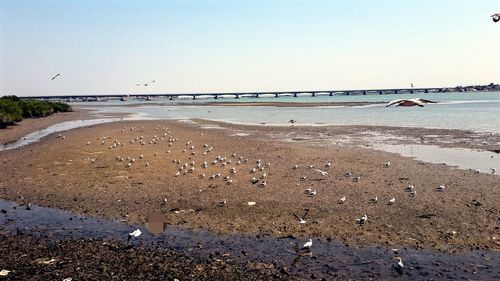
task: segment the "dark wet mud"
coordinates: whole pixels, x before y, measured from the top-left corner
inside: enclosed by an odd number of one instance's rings
[[[500,280],[500,253],[481,251],[472,251],[457,255],[424,250],[404,249],[389,249],[381,246],[375,247],[359,248],[326,239],[316,239],[312,237],[313,244],[310,251],[298,249],[310,238],[282,237],[273,237],[264,233],[255,236],[235,235],[219,235],[205,231],[184,230],[169,226],[160,234],[152,234],[145,226],[129,225],[113,221],[91,218],[62,210],[33,206],[22,206],[12,202],[0,200],[0,235],[13,241],[24,239],[28,236],[45,241],[52,241],[61,245],[59,249],[71,249],[86,241],[88,247],[81,246],[78,250],[94,252],[98,256],[103,243],[98,241],[112,241],[113,247],[128,251],[143,251],[144,263],[148,263],[148,255],[161,251],[203,260],[229,262],[243,271],[242,275],[233,275],[234,278],[255,279],[312,279],[335,280],[340,279],[371,280]],[[127,244],[128,233],[138,228],[144,233]],[[404,265],[402,271],[397,268],[396,256],[402,257]],[[2,244],[2,253],[8,253],[9,244]],[[6,257],[1,257],[0,267],[5,267]],[[245,270],[249,275],[253,270],[260,273],[243,277]],[[210,278],[201,274],[198,278]],[[13,274],[10,278],[17,280]],[[181,278],[180,280],[197,278]]]

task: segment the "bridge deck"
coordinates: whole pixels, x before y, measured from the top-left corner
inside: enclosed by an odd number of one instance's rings
[[[375,89],[353,90],[325,90],[303,91],[294,91],[246,92],[196,93],[182,93],[160,94],[137,94],[115,95],[75,95],[53,96],[34,96],[22,97],[25,98],[48,99],[86,99],[97,98],[101,99],[124,98],[141,98],[143,99],[160,97],[174,99],[181,97],[191,97],[195,99],[198,97],[212,97],[216,99],[221,96],[233,96],[234,98],[247,97],[254,97],[258,98],[262,95],[274,95],[275,97],[284,96],[292,96],[296,97],[300,95],[308,94],[312,96],[321,95],[327,95],[331,96],[338,95],[356,95],[381,94],[419,93],[443,92],[445,88],[401,88],[397,89]]]

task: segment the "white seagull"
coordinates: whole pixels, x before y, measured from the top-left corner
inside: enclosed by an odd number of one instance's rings
[[[338,200],[338,204],[344,204],[346,199],[346,197],[344,196]]]
[[[500,21],[500,13],[496,13],[496,14],[491,15],[492,20],[495,22],[496,22]]]
[[[441,185],[435,189],[437,190],[435,191],[443,192],[445,189],[445,185]]]
[[[364,224],[367,220],[368,218],[366,214],[361,218],[360,219],[356,219],[356,223],[360,224]]]
[[[303,216],[301,217],[300,217],[294,213],[292,211],[291,214],[292,214],[298,219],[300,224],[305,224],[306,222],[306,220],[305,219],[309,211],[309,209],[305,209],[305,212]]]
[[[390,205],[394,204],[395,200],[395,199],[393,196],[389,201],[388,205],[389,204]]]
[[[143,233],[139,230],[141,229],[136,229],[136,230],[128,234],[128,238],[127,243],[129,242],[131,238],[136,238],[138,237]]]
[[[316,169],[316,171],[320,173],[322,176],[326,176],[328,173],[328,172],[320,170],[321,169]]]
[[[419,98],[415,98],[413,99],[397,99],[389,102],[386,106],[387,107],[392,106],[390,105],[398,104],[395,106],[403,106],[408,107],[415,106],[424,107],[424,104],[429,103],[438,103],[436,102],[424,99]]]
[[[304,244],[301,249],[310,249],[312,245],[312,239],[308,239],[310,240]]]

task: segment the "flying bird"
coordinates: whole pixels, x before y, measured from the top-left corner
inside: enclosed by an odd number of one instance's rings
[[[436,102],[424,99],[419,98],[415,98],[413,99],[397,99],[389,102],[386,106],[387,107],[392,106],[390,105],[398,104],[395,106],[415,106],[424,107],[424,104],[429,103],[438,103]]]
[[[60,73],[57,74],[50,79],[53,80],[57,78],[59,75],[60,77]]]
[[[491,15],[493,21],[496,22],[500,21],[500,13],[496,13],[496,14]]]
[[[291,213],[298,219],[300,224],[305,224],[306,222],[306,220],[305,219],[309,211],[309,209],[304,209],[305,211],[304,215],[301,217],[300,217],[294,213],[292,211]]]

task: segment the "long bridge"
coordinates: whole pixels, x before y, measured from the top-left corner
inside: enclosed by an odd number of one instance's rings
[[[309,95],[313,97],[320,95],[326,96],[347,95],[360,95],[377,94],[381,95],[386,94],[404,94],[445,92],[449,88],[399,88],[397,89],[376,89],[354,90],[324,90],[302,91],[274,91],[268,92],[264,91],[256,92],[223,92],[201,93],[181,93],[159,94],[142,94],[138,93],[121,95],[73,95],[51,96],[28,96],[22,98],[51,99],[60,99],[69,100],[73,99],[90,100],[120,99],[124,100],[129,98],[136,99],[167,98],[171,100],[177,99],[181,97],[186,98],[186,97],[194,99],[201,98],[210,98],[217,99],[221,97],[232,97],[236,99],[248,97],[258,98],[262,96],[273,96],[277,98],[281,96],[288,96],[297,97],[300,95]]]

